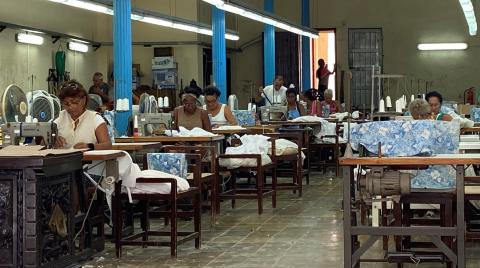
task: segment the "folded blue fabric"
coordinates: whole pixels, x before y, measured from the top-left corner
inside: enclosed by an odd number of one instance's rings
[[[187,179],[187,175],[188,171],[187,169],[188,165],[185,153],[147,153],[147,161],[148,169],[160,171],[174,175],[182,178]]]

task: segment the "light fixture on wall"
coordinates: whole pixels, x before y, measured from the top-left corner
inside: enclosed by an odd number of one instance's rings
[[[67,45],[68,49],[74,51],[85,53],[88,52],[89,48],[87,44],[86,43],[76,42],[68,42]]]
[[[31,34],[21,33],[17,33],[15,36],[16,41],[22,43],[38,45],[42,45],[44,41],[44,39],[42,36]]]
[[[213,34],[211,26],[191,21],[169,16],[161,14],[143,10],[132,8],[131,20],[134,20],[166,27],[187,31],[211,36]],[[113,15],[112,0],[98,0],[94,1],[76,0],[49,0],[49,1],[63,4],[79,8],[102,13],[104,14]],[[239,36],[237,32],[227,30],[225,34],[225,39],[235,41],[239,40]]]
[[[459,2],[462,8],[469,30],[469,34],[472,36],[476,35],[477,31],[477,23],[474,8],[471,0],[459,0]]]
[[[418,50],[426,51],[445,50],[464,50],[468,48],[468,45],[465,43],[421,43],[417,45]]]
[[[295,24],[287,21],[271,13],[262,10],[258,10],[243,3],[239,1],[235,0],[223,1],[225,0],[202,0],[205,2],[215,6],[220,9],[235,14],[263,23],[300,35],[309,37],[314,39],[318,38],[318,32],[313,29]]]

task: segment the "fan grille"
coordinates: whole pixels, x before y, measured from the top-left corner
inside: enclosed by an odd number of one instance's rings
[[[22,122],[24,121],[28,111],[27,106],[27,100],[25,95],[21,89],[14,85],[10,85],[5,91],[3,95],[1,106],[2,106],[2,115],[4,122],[16,122],[16,116],[18,117],[18,121]]]
[[[33,117],[38,119],[39,122],[47,122],[53,119],[51,104],[49,100],[46,97],[40,96],[34,99],[32,106],[32,115]]]

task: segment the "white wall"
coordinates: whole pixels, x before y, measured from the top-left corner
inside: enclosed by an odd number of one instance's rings
[[[0,0],[0,21],[28,26],[77,36],[98,41],[112,42],[112,17],[43,0]],[[46,36],[44,46],[35,46],[16,43],[14,39],[15,34],[18,30],[7,29],[0,34],[0,94],[8,84],[14,83],[26,90],[31,89],[29,77],[34,74],[34,88],[47,88],[47,81],[48,69],[54,67],[53,55],[58,48],[58,43],[52,45],[50,37]],[[84,54],[67,51],[66,70],[71,72],[71,77],[77,79],[87,87],[91,84],[91,75],[98,70],[106,76],[113,70],[113,50],[111,46],[103,46],[96,51],[90,51]],[[191,41],[196,41],[198,38],[197,34],[138,22],[132,22],[132,38],[134,42]],[[150,10],[195,21],[197,20],[197,0],[170,0],[166,1],[148,0],[132,0],[132,7]],[[189,81],[193,78],[203,84],[202,74],[203,70],[201,62],[202,56],[200,47],[196,45],[174,46],[175,57],[179,64],[179,80]],[[143,73],[142,84],[152,85],[151,67],[151,59],[153,55],[153,47],[134,46],[132,49],[133,63],[140,64]]]
[[[26,91],[32,89],[31,75],[35,76],[33,82],[33,89],[47,89],[47,83],[48,69],[54,67],[54,54],[59,48],[60,42],[66,53],[66,70],[71,72],[71,77],[77,79],[86,86],[91,85],[91,76],[96,70],[106,71],[106,69],[99,68],[96,59],[96,52],[81,53],[68,51],[64,41],[60,41],[53,45],[50,36],[44,36],[45,40],[43,46],[20,44],[15,41],[15,33],[22,31],[6,29],[0,33],[0,94],[10,84],[16,84]],[[90,39],[94,38],[96,33],[96,14],[75,9],[62,9],[57,5],[46,1],[20,0],[1,0],[0,5],[0,15],[1,21],[75,35]],[[47,14],[45,17],[39,14]]]

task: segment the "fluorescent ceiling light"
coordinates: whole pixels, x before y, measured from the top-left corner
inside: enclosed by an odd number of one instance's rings
[[[477,25],[474,8],[472,3],[471,0],[459,0],[459,2],[461,6],[466,20],[468,25],[469,30],[469,34],[472,36],[476,35],[477,31]]]
[[[468,45],[465,43],[421,43],[423,44],[418,44],[417,48],[420,50],[464,50],[468,48]]]
[[[44,41],[44,39],[42,36],[30,34],[21,33],[17,33],[19,34],[16,34],[16,41],[22,43],[38,45],[42,45]]]
[[[49,0],[49,1],[63,4],[75,7],[105,14],[112,15],[113,15],[113,9],[107,6],[100,4],[96,3],[77,0]]]
[[[197,24],[196,23],[182,20],[172,17],[166,18],[155,15],[139,14],[142,12],[137,12],[132,9],[131,19],[137,21],[148,23],[160,26],[172,28],[211,36],[213,34],[211,28],[205,25]],[[108,3],[112,2],[103,1],[95,2],[97,1],[74,0],[49,0],[49,1],[63,4],[92,11],[99,12],[104,14],[113,15],[113,9]],[[239,40],[239,35],[233,32],[225,33],[225,39],[234,41]]]
[[[270,25],[296,34],[306,36],[314,39],[318,38],[318,32],[312,29],[292,23],[286,21],[268,12],[256,10],[238,1],[228,0],[230,1],[220,0],[201,0],[227,12],[239,15],[262,23]]]
[[[86,44],[77,42],[68,42],[67,45],[68,49],[70,49],[70,50],[84,53],[88,52],[89,47]]]

